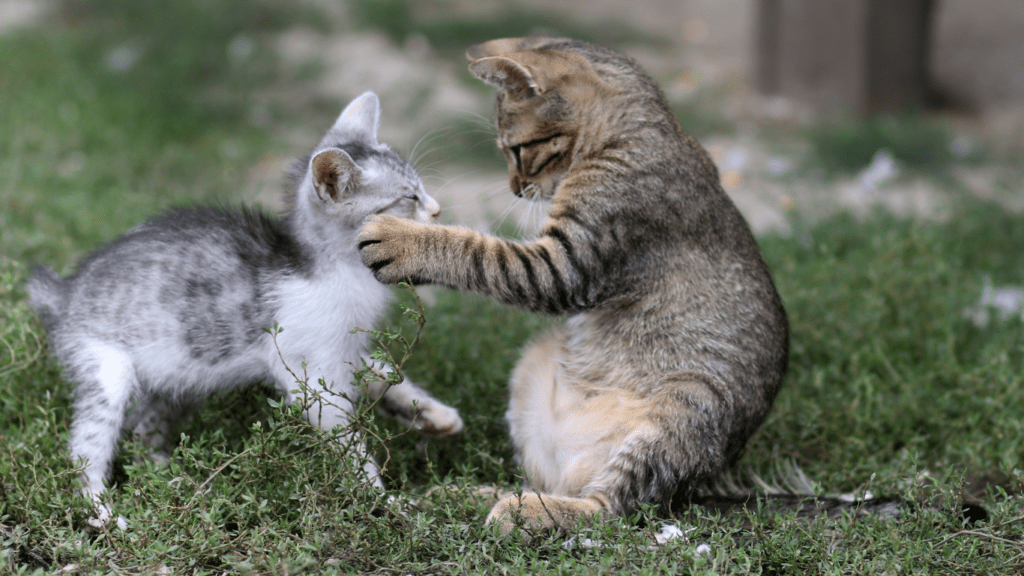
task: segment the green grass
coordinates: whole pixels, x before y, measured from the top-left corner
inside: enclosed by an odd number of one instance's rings
[[[278,78],[265,36],[288,23],[301,21],[268,2],[175,3],[165,6],[147,2],[82,0],[61,5],[58,17],[72,26],[56,24],[0,35],[1,118],[0,134],[0,243],[6,255],[22,259],[39,259],[65,268],[76,255],[122,233],[143,215],[194,200],[223,201],[234,199],[260,154],[275,148],[268,128],[254,126],[249,120],[254,89]],[[252,53],[244,59],[229,57],[229,45],[241,37],[252,40]],[[122,71],[111,69],[107,62],[117,53],[135,55],[134,65]],[[56,243],[47,236],[54,230],[62,231],[65,240]]]
[[[433,290],[422,339],[406,367],[410,376],[462,411],[467,430],[458,438],[427,441],[366,410],[357,419],[379,461],[386,462],[387,495],[360,485],[347,454],[261,388],[210,399],[182,429],[169,466],[154,466],[133,443],[125,443],[114,470],[113,505],[131,521],[128,532],[87,532],[90,504],[77,495],[76,472],[66,454],[71,390],[48,351],[41,324],[27,308],[24,284],[28,266],[37,260],[67,272],[82,255],[170,204],[237,201],[238,183],[265,152],[282,152],[271,130],[248,121],[253,89],[284,81],[268,51],[267,35],[291,22],[307,22],[309,15],[278,12],[272,3],[209,3],[80,2],[67,4],[53,25],[0,37],[0,174],[0,573],[51,573],[75,565],[78,573],[170,573],[602,574],[787,574],[1012,573],[1024,571],[1024,468],[1022,464],[1024,325],[1017,319],[976,329],[961,314],[978,299],[985,274],[996,284],[1024,285],[1024,216],[965,201],[946,224],[903,220],[879,212],[862,221],[843,214],[815,224],[795,219],[793,237],[767,236],[760,239],[794,327],[790,372],[769,419],[751,442],[736,472],[769,474],[775,462],[793,461],[829,491],[900,495],[926,504],[895,520],[834,518],[800,522],[785,513],[757,512],[716,517],[696,508],[678,518],[690,535],[656,550],[647,547],[661,522],[648,511],[579,528],[603,548],[563,547],[564,538],[501,538],[483,523],[486,511],[468,500],[468,487],[484,483],[512,486],[520,481],[503,420],[506,381],[522,343],[553,322],[469,295]],[[144,47],[137,66],[117,74],[103,64],[110,50],[141,38]],[[965,495],[983,501],[991,519],[967,530],[953,511]],[[240,66],[224,56],[228,43],[241,34],[254,40],[257,57]],[[410,336],[414,327],[396,310],[389,323]],[[442,483],[455,487],[428,499],[423,493]],[[192,31],[173,22],[204,21]],[[693,554],[700,542],[711,546],[708,554]]]
[[[179,570],[278,572],[343,572],[420,573],[640,570],[665,574],[680,570],[744,573],[748,570],[796,574],[820,572],[883,573],[917,567],[932,573],[991,573],[1019,563],[1024,524],[1019,432],[1024,424],[1021,378],[1024,328],[1018,320],[978,330],[960,315],[979,295],[982,274],[993,274],[996,283],[1020,283],[1024,260],[1017,251],[1024,220],[989,206],[970,206],[955,223],[943,225],[910,222],[879,214],[863,222],[842,215],[806,229],[809,243],[773,236],[761,240],[794,324],[790,375],[767,423],[751,443],[739,471],[768,473],[772,462],[793,460],[831,491],[900,495],[930,504],[897,521],[832,519],[801,523],[781,512],[713,518],[694,510],[682,519],[694,529],[689,543],[675,542],[658,551],[645,548],[657,524],[645,515],[580,529],[590,538],[608,543],[607,548],[562,550],[562,539],[538,540],[529,545],[495,536],[463,491],[412,505],[404,498],[438,485],[513,484],[517,478],[503,424],[504,382],[522,342],[549,321],[443,290],[429,308],[422,342],[406,370],[464,413],[467,430],[459,439],[423,441],[392,422],[369,418],[360,423],[384,441],[371,441],[380,459],[388,461],[387,478],[395,503],[360,485],[338,448],[259,390],[214,399],[186,428],[169,467],[135,462],[130,442],[119,460],[114,505],[133,522],[129,532],[89,535],[83,528],[89,505],[74,494],[74,472],[64,452],[69,418],[66,386],[40,340],[38,323],[25,308],[22,264],[5,262],[3,337],[15,353],[13,368],[0,374],[0,420],[6,422],[0,467],[6,563],[12,570],[80,564],[84,569],[148,570],[163,565]],[[965,532],[954,510],[964,495],[983,501],[993,517]],[[702,541],[711,545],[711,555],[693,557],[693,549]]]
[[[876,117],[865,121],[833,122],[812,127],[807,132],[807,137],[813,148],[815,161],[830,174],[855,173],[867,166],[879,150],[888,150],[903,166],[919,172],[933,172],[942,171],[956,160],[974,162],[981,161],[983,152],[979,151],[971,152],[969,157],[956,159],[951,149],[952,131],[944,123],[920,114],[903,114]]]

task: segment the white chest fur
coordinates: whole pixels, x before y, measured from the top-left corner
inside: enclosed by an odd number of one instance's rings
[[[277,288],[275,296],[279,310],[276,320],[281,331],[276,337],[277,349],[272,344],[268,351],[272,365],[279,363],[278,348],[291,369],[298,374],[304,361],[311,384],[322,376],[328,385],[331,381],[349,383],[348,374],[356,367],[360,367],[360,356],[364,353],[369,337],[363,330],[372,330],[384,311],[391,294],[389,289],[375,280],[370,272],[361,265],[340,266],[328,273],[318,273],[309,278],[293,277],[283,280]]]

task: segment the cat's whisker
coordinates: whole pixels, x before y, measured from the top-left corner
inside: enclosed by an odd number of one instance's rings
[[[514,198],[518,197],[510,191],[506,180],[500,182],[496,182],[485,187],[480,194],[480,197],[489,200],[503,197]]]
[[[495,124],[493,119],[483,114],[472,111],[466,111],[460,115],[460,119],[464,120],[468,122],[474,123],[486,128],[489,128],[493,135],[495,128]]]
[[[425,182],[438,179],[444,179],[444,173],[439,169],[433,168],[429,168],[425,170],[417,170],[421,178]]]
[[[520,205],[523,201],[523,198],[519,197],[515,197],[515,200],[508,205],[500,214],[492,226],[492,230],[499,230],[504,224],[506,220]]]
[[[537,223],[543,210],[543,206],[535,199],[528,199],[527,206],[522,218],[520,220],[520,224],[518,233],[521,238],[534,237],[539,227]]]
[[[547,219],[547,216],[550,210],[550,203],[545,200],[535,201],[536,207],[535,215],[533,221],[532,234],[535,235],[540,231],[544,223]]]
[[[439,193],[443,192],[446,188],[458,181],[467,178],[473,174],[470,172],[462,172],[464,173],[457,174],[445,180],[441,183],[435,187],[435,193]],[[440,175],[440,172],[437,173]]]

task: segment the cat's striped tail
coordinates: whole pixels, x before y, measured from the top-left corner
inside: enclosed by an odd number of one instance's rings
[[[727,474],[716,481],[699,489],[689,498],[680,499],[680,504],[694,505],[723,514],[736,511],[764,509],[778,511],[793,511],[797,518],[812,518],[822,515],[832,517],[848,514],[855,518],[860,518],[870,515],[885,518],[895,518],[927,505],[897,496],[873,496],[869,493],[856,498],[853,494],[837,495],[824,495],[818,485],[810,479],[796,463],[780,461],[772,472],[772,481],[767,481],[755,473],[744,479]],[[948,510],[970,524],[986,520],[990,516],[982,504],[966,499],[960,502],[959,510]]]
[[[63,312],[66,300],[67,286],[66,281],[50,268],[43,266],[33,266],[32,275],[27,283],[27,289],[30,299],[30,305],[35,312],[39,314],[44,324],[49,328],[53,327]]]

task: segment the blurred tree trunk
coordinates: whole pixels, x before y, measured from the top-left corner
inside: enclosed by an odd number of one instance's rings
[[[759,0],[755,62],[755,83],[760,92],[789,97],[809,104],[825,114],[848,113],[864,115],[878,112],[923,107],[929,94],[927,66],[930,44],[930,24],[935,0]]]

